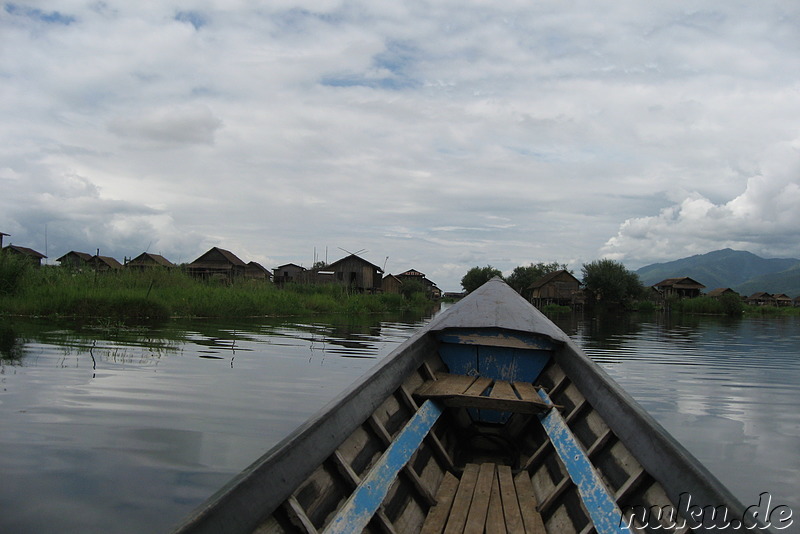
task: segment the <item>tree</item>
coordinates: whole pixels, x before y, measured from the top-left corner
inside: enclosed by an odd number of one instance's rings
[[[643,295],[644,289],[636,273],[628,270],[620,263],[609,259],[602,259],[583,265],[582,269],[584,286],[590,302],[625,306],[632,300],[638,299]]]
[[[409,279],[404,280],[400,289],[400,293],[407,298],[412,298],[416,294],[421,294],[426,297],[427,293],[427,289],[425,285],[422,281],[419,280]]]
[[[488,264],[486,267],[473,267],[465,274],[461,281],[461,285],[465,291],[470,292],[476,289],[492,278],[496,276],[502,277],[502,272]]]
[[[552,272],[568,269],[566,265],[555,262],[547,264],[540,262],[534,265],[532,262],[529,266],[518,266],[506,280],[508,284],[526,299],[530,299],[530,286],[540,278]]]

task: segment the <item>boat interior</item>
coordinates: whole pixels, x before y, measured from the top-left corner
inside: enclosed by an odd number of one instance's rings
[[[402,383],[374,409],[255,531],[259,532],[506,533],[679,532],[691,531],[666,513],[657,523],[640,521],[635,510],[674,506],[660,484],[644,469],[564,371],[559,363],[564,344],[543,336],[497,330],[475,331],[452,329],[426,334],[435,338],[434,346]]]

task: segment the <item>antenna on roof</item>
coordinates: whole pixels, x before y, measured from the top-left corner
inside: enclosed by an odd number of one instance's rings
[[[362,249],[358,251],[354,252],[352,252],[348,250],[341,247],[338,247],[339,249],[344,251],[348,253],[349,254],[358,256],[358,255],[367,251],[366,249]]]
[[[383,267],[383,270],[385,274],[385,270],[386,264],[388,261],[389,256],[386,256]]]

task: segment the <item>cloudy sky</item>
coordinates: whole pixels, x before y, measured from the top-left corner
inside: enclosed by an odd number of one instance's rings
[[[580,272],[581,264],[608,256],[632,268],[729,247],[769,257],[800,257],[800,3],[787,1],[616,1],[389,2],[197,0],[152,2],[45,0],[2,4],[0,8],[0,229],[8,242],[46,252],[52,262],[70,249],[122,258],[150,251],[186,263],[216,245],[271,268],[289,262],[310,266],[315,258],[332,261],[352,251],[392,273],[418,268],[445,290],[460,290],[460,278],[470,267],[491,264],[507,273],[520,264],[559,261]]]

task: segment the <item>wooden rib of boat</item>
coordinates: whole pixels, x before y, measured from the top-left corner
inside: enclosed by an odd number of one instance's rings
[[[342,532],[429,533],[568,533],[741,531],[735,522],[744,518],[744,506],[575,345],[563,332],[501,280],[495,278],[435,318],[321,412],[263,456],[203,504],[175,531],[182,533],[338,533]]]

